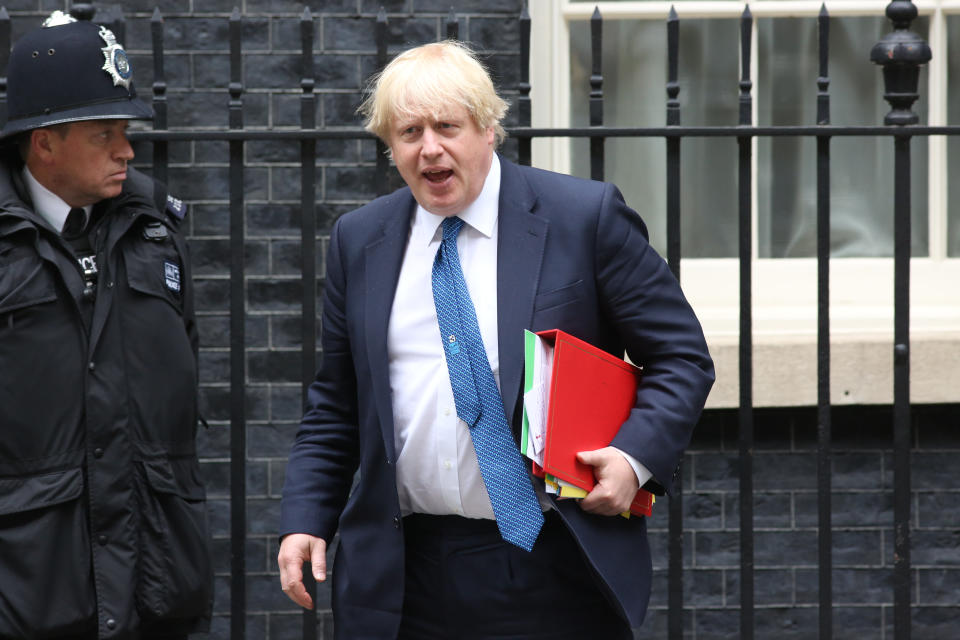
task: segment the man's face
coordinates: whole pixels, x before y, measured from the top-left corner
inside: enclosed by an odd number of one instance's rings
[[[127,163],[135,156],[126,136],[127,120],[91,120],[71,123],[64,138],[54,131],[47,137],[50,184],[46,186],[73,207],[82,207],[120,194],[123,182],[127,176]]]
[[[442,111],[443,117],[436,120],[428,116],[395,119],[389,145],[398,170],[419,204],[428,211],[436,215],[451,216],[459,214],[479,196],[491,164],[494,147],[494,127],[480,129],[463,105],[457,105]]]

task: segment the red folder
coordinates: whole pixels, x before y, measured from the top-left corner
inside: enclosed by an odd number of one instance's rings
[[[554,345],[545,433],[543,470],[534,467],[534,473],[546,472],[587,491],[596,485],[592,466],[579,462],[575,457],[578,452],[599,449],[609,445],[634,406],[640,371],[637,367],[559,329],[536,332],[539,337]],[[639,489],[629,511],[636,515],[650,515],[654,496],[644,489]]]

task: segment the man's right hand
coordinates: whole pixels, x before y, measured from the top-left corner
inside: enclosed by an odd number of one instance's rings
[[[317,582],[323,582],[326,578],[326,542],[322,539],[308,534],[296,533],[285,536],[281,543],[278,560],[282,590],[289,598],[302,607],[309,610],[313,609],[314,603],[303,583],[302,565],[306,562],[310,562],[313,575]]]

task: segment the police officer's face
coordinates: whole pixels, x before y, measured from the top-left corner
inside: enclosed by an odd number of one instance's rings
[[[46,186],[73,207],[82,207],[118,195],[127,176],[127,164],[135,156],[126,136],[127,120],[91,120],[71,123],[64,137],[53,131],[47,138],[49,149],[50,184]]]

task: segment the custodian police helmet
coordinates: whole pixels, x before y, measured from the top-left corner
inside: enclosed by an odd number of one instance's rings
[[[132,68],[125,52],[109,29],[86,21],[77,21],[62,15],[54,15],[42,27],[24,35],[12,49],[7,69],[8,119],[0,134],[2,138],[33,129],[68,122],[99,119],[153,119],[153,110],[137,98],[132,79]]]

